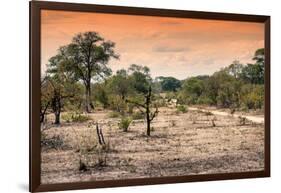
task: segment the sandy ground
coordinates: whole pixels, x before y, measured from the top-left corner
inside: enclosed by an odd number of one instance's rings
[[[60,126],[48,125],[42,129],[42,134],[46,140],[52,144],[42,145],[41,184],[54,183],[118,179],[172,176],[198,174],[206,174],[236,172],[259,171],[264,169],[264,127],[263,123],[256,123],[247,120],[245,125],[241,125],[238,117],[227,115],[216,114],[207,116],[205,112],[196,110],[191,110],[186,113],[176,113],[176,110],[171,108],[160,108],[160,114],[154,119],[152,124],[153,130],[150,137],[145,136],[145,132],[146,128],[143,120],[136,120],[130,125],[129,132],[124,132],[118,128],[119,118],[108,118],[108,112],[100,111],[90,115],[93,121],[98,121],[102,127],[106,143],[109,148],[106,150],[102,150],[97,143],[95,127],[89,126],[89,122],[81,123],[64,123]],[[80,159],[87,165],[87,171],[78,171]],[[215,120],[215,128],[212,124],[211,120]],[[99,164],[101,159],[104,164]]]
[[[237,112],[232,115],[232,116],[236,118],[243,117],[255,123],[258,123],[263,124],[264,122],[264,116],[260,115],[254,115],[256,116],[245,114],[246,113]],[[215,115],[225,116],[229,116],[230,114],[230,113],[225,111],[214,109],[207,109],[195,107],[191,107],[188,109],[192,111],[196,111],[200,110],[204,112],[210,112],[214,114]]]

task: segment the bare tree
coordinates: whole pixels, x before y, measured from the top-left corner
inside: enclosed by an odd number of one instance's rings
[[[145,102],[143,103],[138,102],[127,99],[126,100],[127,103],[130,103],[136,105],[139,110],[144,114],[146,115],[147,129],[147,136],[150,136],[151,127],[151,123],[153,120],[157,115],[159,111],[158,110],[158,106],[156,105],[154,105],[155,110],[154,111],[152,110],[153,106],[152,99],[152,93],[151,86],[150,84],[147,94],[143,97],[145,98]]]

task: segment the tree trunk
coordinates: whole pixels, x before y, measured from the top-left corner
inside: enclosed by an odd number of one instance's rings
[[[44,121],[45,116],[42,112],[40,115],[40,123],[43,123]]]
[[[59,92],[55,92],[54,96],[52,100],[52,108],[55,115],[55,124],[60,124],[60,116],[62,104],[61,103],[61,97]]]
[[[55,111],[55,124],[60,124],[60,111],[59,109],[56,113]]]
[[[147,136],[150,136],[150,121],[151,123],[150,115],[150,105],[151,91],[151,87],[149,87],[148,95],[146,97],[146,111],[147,127]]]
[[[50,103],[48,102],[44,109],[42,111],[42,107],[41,106],[40,115],[40,123],[43,123],[44,121],[46,112],[48,107]]]
[[[147,136],[150,136],[150,121],[147,117]]]
[[[91,88],[90,83],[88,83],[85,85],[86,91],[85,96],[86,94],[86,99],[85,103],[86,101],[85,108],[86,112],[89,113],[91,112],[93,105],[91,103]]]

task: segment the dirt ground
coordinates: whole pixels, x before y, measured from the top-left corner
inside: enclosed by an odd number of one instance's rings
[[[260,123],[255,123],[247,120],[245,124],[241,124],[239,117],[232,116],[212,115],[208,115],[204,112],[197,110],[189,111],[186,113],[176,113],[176,108],[159,108],[159,115],[153,120],[152,124],[153,130],[150,137],[145,136],[146,126],[144,120],[134,120],[130,126],[128,132],[124,132],[118,128],[118,123],[121,118],[108,118],[108,111],[100,111],[90,114],[92,121],[97,121],[102,127],[107,149],[103,150],[97,143],[97,139],[95,126],[89,126],[90,121],[82,123],[63,123],[59,126],[48,124],[42,127],[42,138],[47,142],[41,145],[42,152],[41,169],[41,183],[45,184],[56,183],[119,179],[171,176],[198,174],[207,174],[236,172],[259,171],[264,169],[264,125]],[[88,168],[83,171],[79,171],[79,166],[81,162],[85,163]],[[213,124],[211,120],[214,120],[215,126]]]

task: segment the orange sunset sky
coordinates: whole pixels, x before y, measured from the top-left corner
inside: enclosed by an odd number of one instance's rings
[[[188,77],[196,75],[211,74],[221,68],[229,65],[234,60],[238,60],[244,64],[250,62],[256,49],[264,47],[264,24],[259,23],[237,22],[191,19],[160,17],[123,15],[94,13],[72,12],[61,11],[41,10],[41,59],[42,73],[44,73],[49,58],[56,54],[58,48],[71,42],[72,37],[79,32],[92,31],[96,31],[106,40],[110,40],[116,43],[115,51],[120,55],[120,60],[110,60],[109,65],[114,72],[119,69],[128,67],[132,64],[146,65],[150,68],[152,77],[161,76],[173,76],[179,79],[184,79]]]

